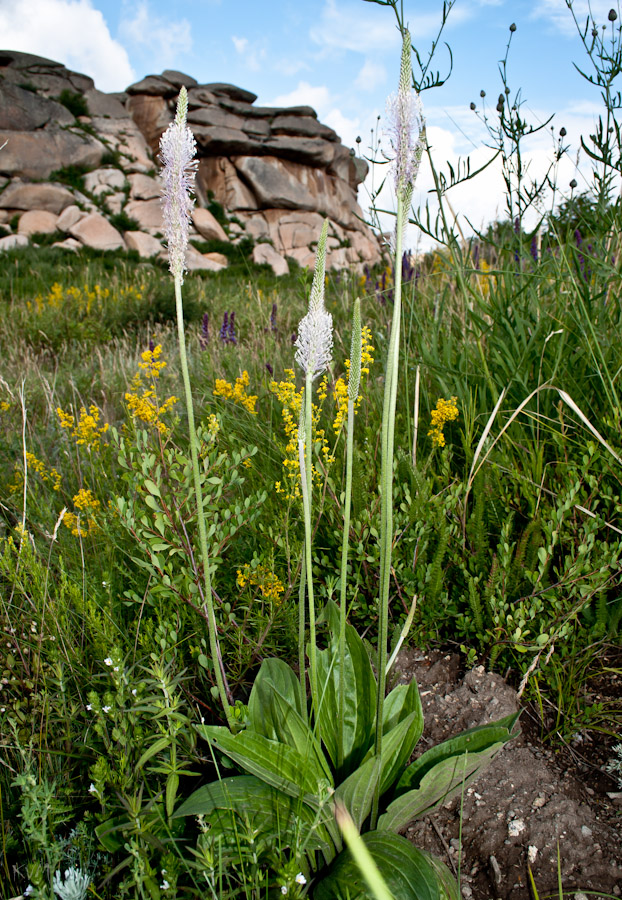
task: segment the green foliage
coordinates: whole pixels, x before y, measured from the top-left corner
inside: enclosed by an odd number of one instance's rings
[[[258,673],[237,735],[220,726],[196,726],[200,735],[208,740],[213,754],[223,754],[248,773],[199,788],[176,811],[174,816],[204,815],[214,846],[251,814],[257,827],[278,838],[280,850],[306,877],[314,876],[314,896],[336,896],[348,886],[352,863],[342,844],[328,800],[330,796],[343,805],[359,829],[368,830],[375,785],[379,787],[385,811],[378,821],[378,829],[367,834],[367,845],[390,886],[409,884],[416,894],[426,885],[442,894],[443,885],[450,885],[452,897],[458,890],[448,871],[437,861],[421,867],[422,854],[395,834],[413,819],[428,812],[455,794],[515,735],[516,716],[466,732],[424,753],[412,766],[407,765],[424,727],[417,682],[397,686],[387,697],[383,712],[383,751],[380,757],[375,754],[374,741],[375,678],[364,644],[352,626],[346,626],[346,651],[339,649],[339,620],[336,608],[329,602],[327,613],[331,623],[327,648],[318,653],[318,697],[310,713],[301,705],[299,679],[284,662],[266,659]],[[343,718],[345,742],[342,764],[338,762],[339,722],[337,714],[341,664],[346,669],[346,692]],[[358,896],[368,897],[358,877]],[[273,883],[278,883],[278,872],[272,872]],[[201,844],[205,850],[206,835],[201,836]]]
[[[111,225],[120,232],[141,230],[139,224],[135,219],[130,216],[123,210],[121,212],[113,214],[108,217]]]
[[[50,180],[59,182],[82,192],[85,190],[84,181],[84,175],[89,171],[89,167],[81,165],[70,165],[54,171],[49,176]]]
[[[76,118],[89,115],[88,105],[84,96],[80,93],[73,92],[68,89],[63,89],[57,98],[58,102],[65,106]]]

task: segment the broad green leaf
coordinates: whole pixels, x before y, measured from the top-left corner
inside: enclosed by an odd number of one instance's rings
[[[339,769],[339,775],[346,776],[358,767],[369,748],[373,739],[375,712],[376,681],[365,646],[354,628],[346,625],[346,648],[343,663],[345,678],[344,712],[341,718],[339,708],[339,697],[340,661],[336,634],[327,649],[317,653],[318,698],[314,698],[320,736],[334,767],[338,767],[340,729],[343,729],[343,764]]]
[[[406,770],[398,782],[396,789],[396,796],[418,785],[426,771],[431,768],[440,760],[457,755],[461,756],[466,751],[473,753],[500,741],[505,742],[518,735],[519,729],[514,730],[519,714],[515,713],[496,722],[466,730],[427,751]]]
[[[450,872],[442,864],[423,851],[417,849],[404,837],[386,832],[373,831],[366,834],[362,838],[395,900],[459,900],[459,890]],[[348,850],[339,854],[326,877],[315,886],[313,894],[315,900],[373,900],[360,869]]]
[[[423,729],[423,719],[420,709],[412,712],[383,737],[382,748],[382,764],[380,793],[382,794],[394,785],[399,778],[414,749]],[[373,746],[364,759],[364,763],[373,757]]]
[[[244,769],[268,784],[291,796],[310,795],[310,799],[316,797],[321,786],[327,784],[326,776],[312,757],[304,757],[296,750],[288,745],[269,740],[261,735],[246,730],[234,736],[227,727],[199,725],[195,727],[198,733],[212,744],[217,749],[236,762]]]
[[[319,742],[312,732],[307,722],[301,715],[300,684],[291,668],[277,658],[264,661],[256,679],[249,700],[250,730],[273,740],[287,744],[297,750],[306,759],[311,753],[331,784],[332,777],[328,763],[323,753]]]
[[[429,750],[407,769],[398,783],[395,798],[377,824],[380,830],[398,831],[414,819],[428,813],[455,795],[463,785],[472,780],[492,759],[508,740],[515,736],[516,732],[511,731],[517,716],[511,716],[501,722],[469,730]],[[408,791],[408,785],[416,785]]]
[[[252,730],[276,741],[279,737],[269,713],[269,703],[271,691],[276,690],[288,701],[301,717],[303,713],[300,703],[300,685],[297,677],[291,668],[284,662],[278,659],[265,659],[257,675],[249,698],[248,709]]]
[[[199,788],[175,811],[173,818],[185,816],[205,816],[214,835],[235,833],[240,821],[249,823],[252,828],[278,836],[284,845],[299,846],[304,840],[309,851],[320,850],[326,859],[332,859],[335,854],[334,844],[325,826],[317,821],[316,812],[299,799],[294,799],[253,776],[244,775],[225,778]]]
[[[423,715],[417,682],[414,678],[408,685],[398,685],[385,698],[383,710],[383,734],[387,733],[411,713],[418,710],[423,724]]]
[[[364,823],[371,811],[374,792],[381,772],[380,760],[376,757],[372,757],[364,763],[341,783],[335,792],[335,800],[341,800],[345,806],[358,830],[360,832]]]

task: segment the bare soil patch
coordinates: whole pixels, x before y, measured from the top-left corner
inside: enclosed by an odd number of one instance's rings
[[[494,761],[464,793],[439,810],[409,827],[405,833],[415,844],[443,859],[460,879],[463,900],[522,900],[530,896],[528,867],[530,863],[539,896],[558,895],[558,848],[564,890],[583,900],[582,894],[593,896],[622,896],[622,797],[609,796],[618,792],[615,780],[601,769],[610,754],[606,737],[583,731],[577,738],[577,748],[556,749],[542,742],[527,709],[521,716],[522,734],[500,752]],[[519,709],[516,691],[498,675],[486,672],[482,665],[464,674],[459,655],[407,650],[401,653],[396,666],[399,682],[418,680],[426,724],[417,754],[467,728],[497,720]]]

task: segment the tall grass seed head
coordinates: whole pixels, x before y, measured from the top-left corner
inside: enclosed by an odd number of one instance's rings
[[[395,153],[394,164],[395,187],[397,195],[409,203],[422,155],[425,137],[425,123],[420,95],[412,88],[411,41],[409,31],[405,30],[403,36],[403,43],[398,92],[388,98],[387,105],[388,135]]]
[[[163,192],[162,196],[164,224],[168,248],[170,270],[174,278],[182,283],[185,269],[185,257],[188,241],[188,231],[190,216],[194,202],[189,195],[193,189],[197,163],[195,159],[196,143],[193,135],[186,123],[188,101],[186,88],[182,86],[179,96],[175,120],[170,124],[160,141],[160,153],[162,165]]]
[[[310,373],[313,380],[327,369],[331,362],[333,338],[332,331],[332,315],[326,311],[324,302],[326,242],[329,223],[325,220],[318,243],[314,276],[310,296],[308,311],[299,324],[295,357],[297,363],[306,375]]]

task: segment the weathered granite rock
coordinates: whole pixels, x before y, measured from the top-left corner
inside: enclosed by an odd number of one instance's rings
[[[213,260],[202,254],[189,244],[186,252],[185,261],[188,271],[205,270],[216,272],[223,270],[227,266],[219,262]]]
[[[102,220],[121,211],[137,221],[138,233],[128,232],[127,243],[146,256],[161,252],[155,236],[164,232],[159,181],[154,177],[161,135],[173,119],[177,96],[183,84],[189,91],[189,122],[198,144],[197,205],[190,234],[204,238],[240,241],[244,235],[268,242],[254,255],[284,272],[288,255],[305,265],[312,265],[323,217],[331,222],[326,265],[362,265],[380,259],[380,243],[365,225],[355,196],[368,168],[342,144],[334,130],[319,122],[312,107],[255,107],[256,95],[237,86],[221,83],[199,84],[190,75],[172,70],[148,76],[120,93],[106,94],[96,89],[92,80],[54,61],[14,51],[0,51],[0,142],[9,141],[0,155],[0,192],[8,178],[13,181],[0,195],[0,213],[8,222],[16,211],[41,210],[59,216],[55,226],[94,246],[122,246],[122,238],[114,228],[103,233]],[[71,166],[86,168],[85,185],[88,197],[77,190],[47,186],[65,192],[62,204],[15,202],[18,179],[36,181],[48,178],[53,171]],[[75,120],[71,112],[55,100],[63,89],[83,95],[89,114]],[[213,198],[238,219],[225,229],[212,219],[206,209]],[[215,268],[226,262],[193,252],[192,267]],[[114,154],[119,166],[101,165],[103,156]],[[21,185],[32,191],[37,185]]]
[[[161,202],[159,198],[155,198],[150,200],[132,200],[127,203],[125,211],[129,217],[134,219],[142,230],[152,234],[164,232],[163,212]]]
[[[91,89],[85,93],[85,98],[89,112],[92,117],[117,118],[127,118],[127,111],[124,105],[114,96],[95,89]]]
[[[150,258],[156,256],[162,252],[163,248],[159,240],[149,234],[139,231],[129,231],[124,233],[124,239],[128,249],[138,251],[139,255],[144,258]]]
[[[207,195],[208,190],[212,192],[215,199],[229,211],[258,209],[259,205],[257,199],[248,185],[242,181],[240,175],[231,160],[226,157],[204,157],[200,161],[197,173],[197,186],[202,193]]]
[[[66,107],[52,100],[41,97],[35,92],[23,88],[15,84],[9,83],[3,86],[2,95],[2,103],[0,107],[0,129],[26,131],[41,128],[51,122],[61,125],[73,124],[76,120]]]
[[[52,247],[60,249],[67,250],[74,252],[78,252],[83,246],[80,242],[70,237],[63,241],[56,242],[52,244]]]
[[[255,263],[260,264],[266,264],[270,265],[275,275],[279,276],[289,274],[289,267],[285,258],[278,253],[269,243],[262,243],[256,245],[253,249],[252,258]]]
[[[0,251],[5,250],[11,250],[28,246],[29,244],[29,240],[27,236],[22,234],[16,234],[14,235],[10,235],[0,238]]]
[[[9,176],[31,179],[45,179],[54,171],[71,166],[92,168],[98,165],[107,149],[103,144],[89,134],[72,131],[12,131],[0,130],[0,146],[7,143],[0,155],[0,172]]]
[[[53,213],[37,209],[25,212],[19,219],[18,226],[18,234],[22,234],[28,236],[39,233],[46,234],[54,233],[57,229],[58,216]]]
[[[173,113],[161,95],[147,94],[131,95],[128,99],[128,110],[133,120],[146,141],[153,154],[157,154],[160,137],[174,118]]]
[[[138,200],[149,200],[161,197],[162,189],[161,180],[139,173],[128,175],[128,179],[130,186],[130,198]]]
[[[195,227],[201,236],[206,240],[215,240],[228,241],[227,234],[211,212],[206,209],[200,208],[195,208],[192,213],[192,220]]]
[[[92,248],[102,250],[112,250],[119,249],[125,246],[122,236],[108,221],[105,217],[97,213],[91,213],[69,228],[69,233],[83,244]]]
[[[111,167],[97,168],[84,176],[84,185],[86,190],[97,195],[110,191],[123,188],[126,180],[124,173],[119,169]]]
[[[65,208],[58,218],[56,225],[58,230],[68,232],[70,228],[87,215],[76,205],[74,204]]]
[[[6,187],[0,196],[0,208],[19,210],[44,210],[52,213],[59,214],[66,208],[74,203],[74,196],[69,190],[58,185],[50,184],[34,184],[15,181]]]

